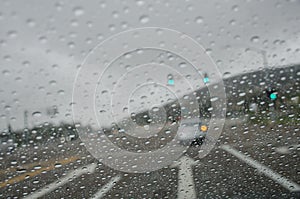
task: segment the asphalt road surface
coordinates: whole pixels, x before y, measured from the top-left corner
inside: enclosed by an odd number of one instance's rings
[[[300,163],[299,126],[279,125],[255,125],[241,121],[231,121],[227,120],[223,132],[216,146],[206,157],[200,159],[196,156],[199,150],[198,146],[190,147],[185,154],[171,165],[156,171],[136,174],[120,172],[109,167],[94,159],[79,140],[63,143],[52,143],[29,148],[18,148],[10,154],[1,156],[0,173],[0,198],[300,198]]]

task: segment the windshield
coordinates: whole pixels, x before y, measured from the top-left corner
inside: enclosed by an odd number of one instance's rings
[[[40,1],[35,0],[21,1],[1,0],[0,7],[0,198],[233,198],[300,198],[300,134],[299,130],[300,118],[300,2],[296,0],[278,1],[265,0],[227,1],[170,1],[118,0],[82,1],[78,0]]]

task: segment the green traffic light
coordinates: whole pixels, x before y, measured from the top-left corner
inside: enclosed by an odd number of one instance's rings
[[[174,79],[169,79],[168,82],[169,85],[174,85]]]
[[[204,81],[203,79],[204,83],[208,83],[209,82],[209,78],[208,77],[204,77]]]
[[[277,98],[277,94],[275,93],[271,93],[270,96],[271,101],[272,100],[276,100]]]

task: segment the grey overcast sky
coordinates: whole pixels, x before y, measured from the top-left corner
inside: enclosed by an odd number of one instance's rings
[[[35,125],[46,121],[53,122],[61,121],[72,122],[72,114],[71,105],[73,84],[78,67],[83,61],[89,50],[105,39],[117,33],[135,28],[148,27],[160,27],[173,29],[185,33],[200,43],[217,64],[221,74],[228,72],[232,75],[257,69],[263,66],[263,61],[261,51],[265,51],[269,66],[283,66],[300,62],[300,1],[294,0],[264,0],[233,1],[229,0],[219,1],[184,1],[180,0],[174,1],[156,0],[152,1],[134,0],[81,1],[77,0],[43,1],[36,0],[20,1],[0,0],[0,67],[1,71],[0,86],[0,107],[1,111],[0,124],[0,129],[4,130],[9,122],[15,130],[24,126],[23,110],[28,110],[29,120],[29,125]],[[49,119],[46,109],[56,105],[59,113],[55,118]]]

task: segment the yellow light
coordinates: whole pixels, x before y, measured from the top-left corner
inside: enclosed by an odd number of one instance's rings
[[[200,130],[205,132],[206,130],[207,132],[207,128],[208,129],[206,125],[201,125]]]

